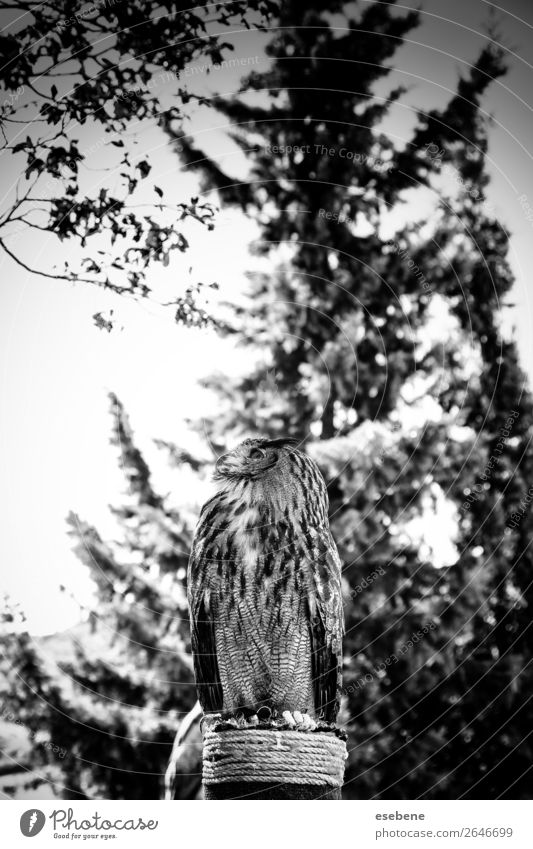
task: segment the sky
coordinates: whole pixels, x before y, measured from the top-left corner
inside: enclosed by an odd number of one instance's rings
[[[120,503],[123,484],[115,450],[109,444],[111,422],[107,392],[115,391],[127,409],[138,443],[154,470],[156,486],[178,502],[186,500],[194,512],[204,491],[181,493],[179,480],[152,443],[156,437],[195,448],[200,447],[183,422],[186,417],[199,417],[211,410],[212,398],[199,386],[199,379],[215,370],[230,374],[245,367],[240,353],[210,330],[190,330],[175,326],[171,314],[152,303],[137,304],[84,285],[72,285],[29,275],[4,256],[0,261],[0,507],[3,518],[1,588],[22,604],[31,630],[37,635],[68,627],[79,619],[78,601],[86,601],[92,589],[85,570],[72,554],[64,520],[71,509],[98,527],[104,536],[114,529],[106,506]],[[395,107],[384,128],[401,144],[408,138],[417,111],[442,105],[453,92],[458,76],[477,55],[492,6],[509,55],[509,75],[493,84],[484,105],[491,118],[489,164],[492,180],[487,197],[511,235],[510,260],[516,280],[505,322],[506,332],[515,334],[523,366],[531,380],[533,372],[533,291],[529,272],[533,222],[527,218],[528,203],[533,209],[533,170],[531,166],[532,111],[533,5],[515,0],[494,4],[481,0],[447,3],[425,0],[421,24],[394,57],[394,71],[386,86],[402,80],[409,89],[400,106]],[[192,279],[219,282],[223,299],[239,299],[246,286],[245,274],[259,262],[247,253],[256,232],[254,224],[235,211],[222,210],[209,236],[191,227],[191,250],[150,279],[158,293],[168,280]],[[131,135],[142,155],[149,154],[154,182],[184,201],[197,191],[196,179],[183,169],[164,135],[150,124],[135,126]],[[197,109],[191,121],[191,135],[237,177],[246,176],[246,163],[226,133],[225,121],[211,109]],[[28,234],[15,237],[32,264],[60,262],[74,254],[69,246]],[[230,94],[238,87],[239,71],[223,69],[208,75],[198,69],[190,80],[200,91]],[[248,57],[258,69],[265,67],[264,37],[245,32],[234,35],[237,56]],[[117,328],[109,334],[95,327],[91,315],[113,309]],[[6,203],[12,190],[13,165],[0,162],[1,197]],[[80,136],[80,149],[96,145],[93,129]],[[98,166],[101,154],[96,149],[93,164]],[[398,3],[399,8],[411,8],[416,4]]]

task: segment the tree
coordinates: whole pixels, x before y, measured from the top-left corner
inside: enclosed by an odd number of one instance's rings
[[[487,46],[469,77],[461,80],[457,95],[443,112],[432,112],[423,120],[417,143],[426,147],[432,143],[444,151],[443,163],[450,162],[459,191],[452,208],[460,227],[450,225],[449,214],[443,214],[439,242],[444,245],[455,244],[448,267],[442,274],[442,285],[464,334],[471,336],[470,348],[476,359],[473,391],[465,392],[464,375],[460,376],[468,355],[450,361],[447,368],[449,385],[441,403],[448,405],[462,397],[461,419],[475,433],[479,458],[462,490],[452,485],[460,514],[457,543],[462,559],[449,571],[447,593],[451,602],[464,594],[465,579],[485,585],[478,605],[472,609],[452,649],[453,670],[437,690],[440,703],[438,722],[445,727],[446,743],[432,759],[437,779],[423,792],[447,797],[452,792],[464,798],[530,798],[531,738],[531,658],[532,563],[530,547],[532,520],[527,508],[532,458],[531,395],[519,364],[515,344],[502,334],[502,317],[514,280],[507,258],[509,236],[487,201],[487,122],[481,116],[481,96],[490,81],[505,72],[501,53]],[[441,487],[448,484],[441,475]]]
[[[125,505],[112,510],[121,531],[121,539],[107,543],[90,523],[71,513],[68,523],[78,557],[87,566],[95,585],[94,603],[88,608],[86,622],[62,638],[66,645],[59,647],[54,636],[40,650],[32,648],[27,634],[17,656],[10,658],[17,681],[17,709],[66,752],[61,758],[46,750],[44,761],[55,768],[51,776],[64,798],[161,798],[163,790],[163,779],[179,720],[189,711],[196,699],[190,656],[185,580],[191,532],[185,520],[153,489],[149,468],[135,444],[126,413],[116,396],[110,396],[113,416],[113,443],[120,452],[120,463],[129,490]],[[40,763],[36,751],[33,764]],[[45,660],[51,654],[56,663]]]
[[[5,596],[0,606],[0,752],[1,756],[0,771],[2,793],[9,795],[36,790],[44,785],[52,783],[60,778],[60,770],[57,765],[63,751],[51,734],[48,718],[48,707],[58,699],[57,683],[51,675],[35,642],[27,632],[23,612]]]
[[[410,139],[401,150],[379,128],[402,89],[377,98],[374,85],[388,77],[390,60],[419,17],[394,10],[394,3],[365,5],[355,21],[348,6],[333,2],[327,11],[335,14],[335,29],[321,3],[308,4],[303,18],[295,2],[283,4],[279,31],[268,46],[272,69],[249,76],[239,97],[218,100],[218,109],[233,122],[233,137],[250,158],[249,180],[241,184],[190,144],[184,146],[190,165],[202,169],[207,186],[215,184],[223,202],[239,205],[258,220],[262,233],[254,249],[278,265],[275,274],[252,276],[249,307],[235,310],[234,327],[251,353],[260,350],[268,368],[268,382],[259,366],[233,384],[213,377],[226,411],[213,417],[210,436],[216,446],[254,431],[298,436],[321,465],[329,483],[332,528],[344,562],[346,582],[345,711],[352,747],[345,790],[348,796],[394,798],[527,795],[525,764],[531,762],[529,749],[516,748],[532,722],[527,692],[530,645],[529,520],[524,519],[514,537],[504,535],[506,518],[526,491],[530,464],[531,408],[513,343],[502,339],[498,311],[513,282],[506,260],[508,236],[485,206],[487,122],[481,103],[488,84],[506,71],[502,50],[490,39],[444,109],[421,115]],[[430,220],[415,219],[406,190],[422,185],[445,197]],[[431,524],[445,528],[453,546],[437,562],[443,534],[427,534]],[[407,223],[399,228],[392,215],[402,204]],[[249,97],[256,92],[266,92],[266,106]],[[470,503],[481,479],[483,496]],[[452,170],[443,184],[443,161]]]
[[[224,35],[232,25],[253,26],[262,22],[276,6],[271,0],[258,0],[198,5],[193,9],[180,2],[123,3],[119,0],[98,0],[82,11],[74,0],[36,4],[17,0],[3,6],[12,13],[12,23],[0,40],[0,79],[7,93],[0,111],[1,149],[5,158],[15,156],[12,166],[19,178],[9,188],[6,210],[0,218],[0,248],[25,270],[47,277],[95,284],[119,294],[142,298],[151,296],[146,271],[158,262],[168,266],[172,251],[185,252],[189,244],[183,224],[187,218],[211,230],[215,210],[195,198],[174,203],[166,202],[164,189],[155,185],[139,199],[138,187],[147,184],[151,169],[149,158],[125,143],[125,130],[151,118],[161,127],[180,127],[185,116],[184,106],[193,96],[183,84],[188,66],[201,62],[214,69],[233,48]],[[33,265],[12,240],[26,233],[70,240],[89,250],[80,267]],[[198,285],[181,286],[175,299],[168,302],[176,311],[176,320],[188,324],[205,324],[210,318],[196,300]],[[111,330],[112,321],[96,314],[96,324]],[[119,177],[111,184],[105,178],[107,170]],[[171,99],[163,93],[170,83],[174,89]],[[60,256],[64,253],[52,242],[52,252]],[[80,145],[79,132],[85,135],[86,143]],[[93,171],[100,172],[96,181],[90,177]]]

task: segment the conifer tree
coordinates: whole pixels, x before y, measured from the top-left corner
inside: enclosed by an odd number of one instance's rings
[[[469,337],[469,346],[448,360],[447,375],[449,386],[440,403],[444,406],[461,400],[460,419],[475,435],[477,461],[474,465],[465,457],[470,479],[447,480],[441,473],[439,482],[453,493],[459,512],[457,546],[462,555],[456,566],[448,571],[447,592],[451,603],[456,604],[470,584],[482,587],[480,603],[464,616],[464,625],[453,646],[453,671],[438,689],[440,699],[438,723],[446,728],[446,742],[430,763],[436,776],[425,794],[471,798],[530,798],[531,743],[532,559],[530,549],[532,521],[529,511],[532,452],[532,400],[514,342],[503,334],[502,329],[514,279],[507,259],[509,236],[486,197],[487,186],[488,124],[481,111],[483,90],[506,70],[501,52],[488,45],[469,77],[461,80],[457,95],[442,112],[431,112],[423,121],[416,143],[423,148],[441,151],[443,167],[451,170],[457,191],[449,210],[443,210],[438,242],[454,246],[447,268],[441,271],[441,284],[464,335]],[[469,356],[477,362],[468,386],[457,376]]]
[[[396,87],[385,99],[374,95],[375,83],[388,77],[389,61],[418,20],[416,13],[399,12],[392,3],[364,5],[358,18],[339,23],[344,3],[329,4],[336,26],[320,4],[308,4],[303,18],[296,2],[283,4],[281,27],[268,47],[271,69],[250,75],[240,96],[216,103],[233,124],[232,135],[250,159],[249,180],[240,184],[189,142],[185,153],[227,204],[238,204],[262,225],[256,251],[270,260],[276,272],[252,276],[249,309],[235,309],[235,325],[249,348],[267,362],[268,381],[261,365],[233,384],[213,377],[226,411],[213,417],[211,435],[216,445],[256,432],[299,436],[321,465],[329,483],[332,528],[343,560],[346,583],[345,714],[351,741],[346,796],[406,798],[505,794],[515,779],[528,755],[515,748],[530,714],[515,675],[527,661],[529,597],[525,519],[512,537],[504,535],[506,518],[526,490],[528,462],[517,475],[515,465],[528,445],[530,398],[525,393],[514,345],[501,339],[498,310],[513,281],[506,260],[508,237],[485,205],[487,130],[482,105],[487,85],[505,71],[502,52],[489,41],[443,110],[420,116],[412,136],[401,149],[379,129],[381,121],[404,92]],[[424,185],[444,195],[431,220],[418,220],[406,201],[405,189]],[[390,224],[400,203],[406,209],[404,226]],[[457,178],[443,183],[443,160]],[[483,498],[468,501],[482,480]],[[519,713],[504,720],[510,703]],[[513,434],[501,448],[502,430]]]
[[[128,489],[124,506],[112,509],[121,532],[118,541],[106,542],[94,526],[72,513],[68,520],[77,555],[89,570],[95,585],[95,600],[89,607],[87,624],[64,636],[67,643],[62,659],[53,662],[54,645],[36,646],[29,655],[25,647],[14,660],[14,675],[19,682],[17,699],[25,716],[33,716],[32,725],[46,730],[49,737],[67,752],[59,761],[51,752],[43,761],[56,769],[48,774],[56,783],[56,792],[65,798],[161,798],[164,777],[177,725],[196,700],[190,657],[188,618],[185,585],[190,536],[188,524],[153,487],[149,467],[135,443],[129,421],[119,399],[110,395],[113,418],[113,440]],[[39,774],[37,752],[34,771]],[[26,634],[26,644],[33,645]]]

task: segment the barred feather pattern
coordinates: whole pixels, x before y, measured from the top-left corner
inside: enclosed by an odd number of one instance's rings
[[[321,474],[313,460],[283,440],[247,440],[219,461],[217,478],[223,482],[220,491],[204,505],[195,534],[189,565],[188,587],[192,641],[198,695],[204,711],[228,714],[255,712],[264,705],[274,713],[298,710],[330,722],[336,718],[341,680],[343,623],[339,557],[329,529],[327,490]]]

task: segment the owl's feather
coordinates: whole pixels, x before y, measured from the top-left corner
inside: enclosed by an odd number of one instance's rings
[[[342,657],[342,608],[339,558],[328,526],[326,486],[314,461],[284,441],[249,440],[219,462],[219,477],[225,485],[202,509],[190,559],[188,591],[191,617],[192,644],[199,698],[205,712],[255,711],[263,704],[276,711],[297,710],[332,721],[337,713]]]

